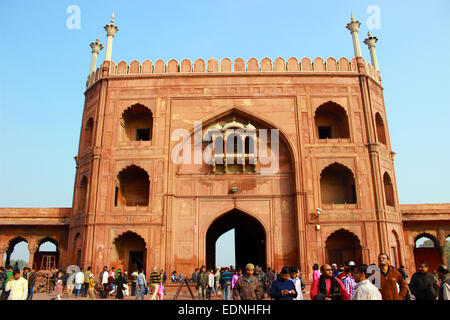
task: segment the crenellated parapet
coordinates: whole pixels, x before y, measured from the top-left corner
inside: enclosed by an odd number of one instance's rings
[[[267,57],[259,61],[255,58],[251,58],[246,61],[241,58],[237,58],[233,61],[228,58],[224,58],[219,62],[215,57],[208,60],[198,59],[193,62],[188,59],[183,59],[180,63],[176,60],[172,59],[167,62],[160,59],[154,62],[147,60],[141,63],[135,59],[129,63],[123,60],[117,63],[111,61],[108,67],[108,73],[103,72],[104,64],[93,73],[89,77],[87,83],[88,88],[103,77],[144,76],[154,76],[190,74],[248,74],[277,73],[287,73],[291,72],[302,73],[351,73],[358,74],[358,69],[356,57],[350,60],[343,57],[338,60],[331,57],[325,60],[319,57],[312,60],[306,57],[300,60],[294,57],[289,58],[287,61],[279,56],[273,61]],[[378,71],[366,61],[362,60],[365,65],[365,74],[371,78],[376,82],[381,84],[381,79]]]

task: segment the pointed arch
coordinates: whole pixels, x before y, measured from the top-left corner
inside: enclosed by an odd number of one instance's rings
[[[117,183],[115,187],[115,207],[130,206],[148,206],[149,204],[150,181],[148,172],[137,165],[131,165],[121,170],[117,176]]]
[[[359,237],[352,232],[346,229],[342,228],[335,231],[328,236],[325,242],[326,254],[326,261],[331,264],[331,263],[335,263],[339,265],[344,265],[351,261],[355,262],[355,264],[362,264],[362,248],[361,243]]]
[[[141,235],[136,232],[129,230],[123,232],[119,235],[114,238],[112,242],[111,253],[111,262],[119,268],[124,269],[130,270],[130,273],[134,271],[138,270],[142,268],[145,270],[147,250],[148,245],[145,240]]]
[[[257,217],[239,209],[233,209],[222,214],[212,221],[205,234],[206,254],[205,260],[208,268],[215,267],[215,245],[218,238],[223,234],[233,229],[235,230],[235,245],[236,267],[243,267],[249,262],[264,267],[266,266],[266,246],[267,232],[262,222]]]
[[[315,110],[315,117],[314,115],[316,130],[317,137],[319,140],[324,139],[346,139],[350,138],[350,132],[347,111],[340,105],[332,101],[328,101],[320,106]]]
[[[320,178],[321,204],[357,204],[355,177],[351,169],[340,163],[334,162],[321,171]]]
[[[380,113],[377,112],[375,116],[376,128],[378,140],[381,143],[387,146],[386,131],[383,119],[380,114]]]
[[[127,108],[121,115],[120,138],[120,142],[139,141],[151,141],[153,134],[153,114],[150,108],[140,103],[137,103]]]
[[[390,176],[386,171],[383,176],[383,182],[385,197],[386,205],[389,206],[395,206],[394,195],[394,193],[393,184]]]

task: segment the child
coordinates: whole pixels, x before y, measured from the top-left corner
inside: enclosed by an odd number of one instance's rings
[[[55,293],[57,298],[57,300],[61,300],[61,296],[63,289],[63,283],[62,279],[58,279],[56,285],[55,289]]]
[[[164,287],[162,282],[160,282],[158,288],[158,300],[163,300],[164,298]]]

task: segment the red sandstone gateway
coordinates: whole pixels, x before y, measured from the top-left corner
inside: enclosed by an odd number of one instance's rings
[[[70,265],[91,266],[96,276],[105,265],[131,271],[142,266],[148,276],[154,266],[189,276],[198,265],[213,267],[215,263],[215,241],[225,232],[234,228],[236,236],[236,266],[243,266],[249,262],[278,270],[285,265],[300,265],[305,278],[312,279],[312,264],[356,262],[369,264],[377,261],[377,255],[382,251],[389,254],[393,265],[406,265],[410,273],[415,270],[414,259],[426,257],[434,264],[446,262],[444,251],[446,237],[450,232],[450,204],[399,206],[396,186],[394,166],[380,75],[375,53],[376,38],[369,36],[365,42],[371,50],[372,66],[361,58],[358,36],[359,22],[352,20],[347,26],[352,34],[355,51],[354,59],[287,59],[222,59],[169,61],[111,62],[112,41],[117,28],[112,21],[105,27],[108,35],[106,59],[95,71],[97,55],[102,47],[98,40],[91,44],[92,58],[85,99],[72,208],[0,208],[0,255],[7,254],[7,263],[16,242],[27,241],[31,253],[29,265],[40,269],[55,263],[64,268]],[[210,143],[210,161],[174,163],[170,155],[180,142],[173,134],[177,129],[195,136],[194,124],[201,120],[201,133],[215,131],[209,143],[202,142],[201,151]],[[260,130],[278,131],[278,168],[269,174],[264,174],[265,164],[257,149],[262,138]],[[414,251],[415,240],[425,234],[433,239],[436,246],[430,250]],[[46,240],[56,243],[59,251],[51,257],[44,258],[37,248]],[[267,135],[267,153],[274,154],[272,135]],[[180,156],[195,151],[192,143]]]

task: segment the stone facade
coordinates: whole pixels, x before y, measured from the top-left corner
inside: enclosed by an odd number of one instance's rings
[[[54,239],[60,252],[59,266],[65,267],[72,264],[91,265],[96,274],[106,265],[127,269],[142,265],[148,274],[154,266],[189,275],[198,265],[214,266],[215,240],[225,231],[235,227],[237,264],[243,264],[248,256],[258,264],[279,270],[285,265],[299,265],[307,279],[311,278],[313,263],[338,262],[376,263],[379,252],[388,252],[396,265],[404,264],[413,272],[415,234],[427,233],[444,242],[449,233],[450,204],[435,207],[401,206],[398,202],[393,153],[390,141],[380,73],[360,57],[352,59],[274,59],[224,60],[169,61],[119,62],[105,61],[88,79],[78,155],[73,207],[64,209],[0,209],[0,242],[1,254],[6,253],[19,235],[35,250],[39,233]],[[189,132],[185,138],[195,142],[195,135],[217,125],[222,128],[226,125],[237,127],[251,124],[256,131],[279,132],[278,167],[267,175],[263,173],[265,166],[260,157],[252,168],[246,161],[242,167],[231,165],[221,168],[204,162],[174,163],[173,155],[180,142],[176,132]],[[271,136],[268,151],[273,155],[275,138]],[[196,153],[192,148],[191,159],[195,159]],[[254,143],[261,141],[261,132]],[[202,125],[195,129],[198,120]],[[440,212],[437,218],[434,209]]]

